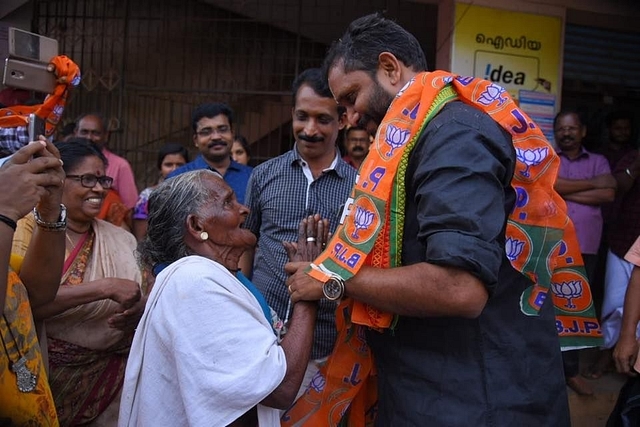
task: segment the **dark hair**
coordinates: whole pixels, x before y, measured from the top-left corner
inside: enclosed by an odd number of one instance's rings
[[[349,134],[353,131],[363,131],[367,133],[368,135],[368,132],[364,127],[360,126],[351,126],[347,128],[345,132],[345,138],[347,138]]]
[[[562,117],[569,115],[575,115],[578,119],[581,126],[585,126],[585,122],[582,114],[575,110],[569,109],[565,109],[567,110],[561,110],[555,117],[553,123],[554,130],[555,128],[559,119]]]
[[[63,162],[63,170],[67,173],[74,170],[86,157],[96,156],[101,160],[106,168],[108,163],[106,158],[98,146],[89,139],[77,137],[72,137],[65,141],[54,142],[54,144],[60,153],[60,157]]]
[[[189,155],[188,151],[182,144],[173,142],[169,142],[164,145],[158,152],[157,164],[157,168],[160,169],[164,160],[167,155],[174,154],[178,154],[182,155],[185,161],[189,163]]]
[[[618,110],[614,111],[607,115],[605,121],[607,128],[611,127],[615,121],[622,120],[628,120],[633,128],[634,119],[633,121],[633,115],[630,111],[624,110]]]
[[[414,36],[392,20],[387,19],[380,13],[374,13],[357,19],[351,23],[343,36],[332,44],[324,61],[323,70],[326,77],[331,68],[341,61],[345,73],[359,70],[365,71],[373,77],[378,67],[378,58],[381,52],[390,52],[406,66],[417,72],[427,71],[427,63],[424,53],[418,41]]]
[[[212,118],[217,116],[221,114],[225,115],[228,119],[230,126],[233,126],[234,115],[233,111],[227,104],[223,103],[207,103],[199,105],[193,112],[192,117],[192,127],[194,134],[197,130],[197,122],[203,118]]]
[[[321,69],[317,68],[310,68],[301,72],[294,80],[292,84],[292,89],[293,103],[295,104],[298,92],[303,85],[306,85],[313,89],[316,94],[322,97],[334,99],[326,78],[323,74]]]
[[[309,68],[300,73],[293,81],[292,88],[293,104],[296,105],[297,95],[300,89],[303,85],[307,85],[318,95],[325,98],[333,99],[333,95],[330,90],[326,76],[320,68]],[[339,117],[346,112],[345,108],[336,104]]]
[[[250,146],[248,141],[244,136],[240,135],[236,135],[234,138],[234,142],[239,142],[248,156],[250,157]]]
[[[70,135],[73,135],[76,128],[76,122],[69,122],[62,127],[58,135],[62,138],[66,137]]]
[[[101,123],[103,131],[108,131],[106,118],[100,113],[96,112],[89,112],[91,113],[86,113],[82,114],[76,118],[75,123],[75,129],[73,129],[77,132],[80,121],[87,117],[93,117],[97,118],[100,123]]]

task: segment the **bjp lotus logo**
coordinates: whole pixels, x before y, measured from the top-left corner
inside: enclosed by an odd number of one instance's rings
[[[582,296],[583,291],[582,280],[573,280],[571,281],[564,282],[558,283],[552,283],[551,285],[553,293],[558,297],[563,298],[567,300],[566,308],[574,309],[576,306],[571,300],[576,299]]]
[[[481,93],[477,101],[481,104],[487,106],[491,105],[494,101],[498,100],[498,106],[501,106],[508,99],[502,95],[505,93],[505,89],[498,85],[492,83],[486,87],[485,91]]]
[[[525,230],[521,226],[510,220],[507,224],[505,247],[505,254],[512,266],[520,271],[524,271],[524,266],[528,263],[531,256],[531,241],[529,236]]]
[[[365,196],[361,196],[354,200],[352,213],[347,219],[345,223],[345,236],[353,243],[357,244],[366,242],[374,236],[381,223],[380,216],[377,208],[372,200]]]
[[[393,125],[389,124],[386,129],[385,136],[385,141],[391,148],[386,154],[387,157],[391,157],[394,150],[401,147],[405,145],[410,135],[410,131],[402,129]]]
[[[525,170],[520,172],[524,177],[530,177],[530,173],[529,168],[532,166],[536,166],[543,162],[547,158],[548,152],[548,147],[544,147],[540,148],[532,149],[527,149],[515,148],[517,160],[525,164]]]
[[[371,226],[374,218],[374,213],[363,208],[357,205],[356,209],[354,223],[354,230],[351,236],[354,239],[359,239],[358,232],[361,229],[366,229]]]
[[[591,295],[587,280],[579,270],[569,269],[564,269],[553,274],[550,287],[556,300],[561,299],[566,300],[562,308],[575,312],[580,312],[585,310],[589,307],[591,300]],[[560,308],[560,303],[556,305]]]
[[[512,262],[515,261],[522,252],[525,244],[525,242],[512,238],[507,238],[505,245],[505,250],[507,258]]]

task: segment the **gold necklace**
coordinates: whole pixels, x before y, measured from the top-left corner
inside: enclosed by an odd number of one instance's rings
[[[80,235],[80,239],[79,237],[76,242],[70,237],[69,232],[70,230],[66,230],[68,231],[65,233],[67,241],[69,242],[70,246],[71,246],[69,251],[70,253],[74,251],[76,247],[82,238],[82,236],[86,235],[86,231],[85,233],[78,233],[74,231],[71,230],[74,234]]]
[[[77,243],[74,244],[73,240],[71,238],[68,233],[65,233],[67,240],[68,241],[70,245],[70,249],[69,252],[73,252]]]

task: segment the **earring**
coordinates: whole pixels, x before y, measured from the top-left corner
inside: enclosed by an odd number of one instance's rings
[[[207,240],[209,236],[207,232],[206,231],[202,231],[200,234],[200,238],[204,241],[206,241]]]

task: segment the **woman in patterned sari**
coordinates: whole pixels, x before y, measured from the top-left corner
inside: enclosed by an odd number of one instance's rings
[[[25,426],[58,427],[58,422],[32,315],[32,308],[53,300],[57,291],[63,262],[64,232],[66,225],[61,204],[62,184],[64,173],[56,150],[50,142],[38,141],[22,147],[0,170],[0,426]],[[33,243],[24,257],[10,256],[10,251],[17,220],[35,207],[43,221],[34,232]]]
[[[90,141],[78,138],[57,144],[66,176],[62,199],[67,208],[66,255],[60,287],[55,300],[34,310],[34,318],[45,320],[51,388],[61,425],[66,426],[90,425],[95,426],[116,426],[123,377],[134,329],[144,305],[140,289],[141,277],[134,256],[136,241],[133,235],[116,226],[95,218],[99,212],[107,190],[111,187],[112,178],[105,176],[106,159]],[[12,252],[21,253],[27,249],[35,221],[32,215],[20,221]]]

